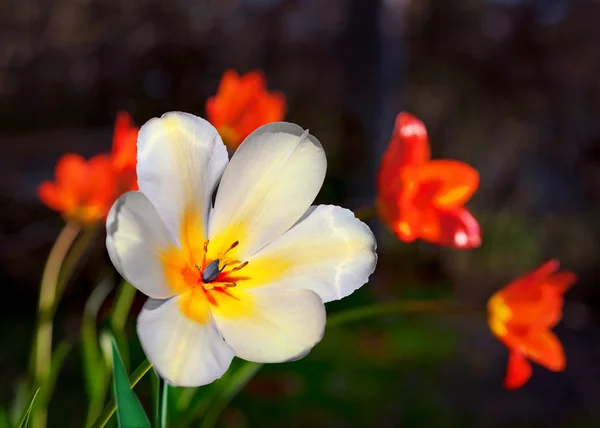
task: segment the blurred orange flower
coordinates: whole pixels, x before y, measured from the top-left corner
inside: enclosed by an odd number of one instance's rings
[[[130,190],[137,190],[136,161],[137,150],[136,145],[138,128],[133,127],[131,119],[127,113],[119,113],[116,121],[111,155],[101,154],[93,157],[87,161],[78,154],[66,154],[59,159],[55,168],[55,181],[44,181],[38,188],[38,195],[41,201],[50,208],[61,213],[67,220],[72,221],[85,225],[91,225],[104,219],[115,200],[123,193]]]
[[[463,162],[451,160],[430,160],[430,150],[427,133],[424,124],[412,114],[402,112],[397,116],[395,127],[391,140],[380,165],[377,181],[377,207],[379,215],[398,238],[405,242],[411,242],[419,238],[438,245],[462,249],[467,249],[480,246],[481,240],[479,224],[469,211],[463,206],[478,188],[479,182],[479,174],[475,169]]]
[[[120,190],[119,194],[129,190],[138,190],[136,169],[137,161],[137,139],[139,128],[135,127],[130,116],[127,112],[119,112],[116,119],[114,131],[111,155],[112,162],[117,176],[117,185]]]
[[[265,124],[283,120],[286,110],[286,103],[285,96],[279,92],[268,92],[266,84],[266,79],[260,71],[253,71],[240,76],[234,70],[227,70],[224,74],[218,88],[217,94],[209,98],[206,104],[206,112],[208,119],[219,132],[224,142],[230,150],[235,150],[247,136],[257,128]]]
[[[45,181],[38,188],[39,199],[50,208],[62,213],[66,219],[86,225],[96,223],[104,218],[115,199],[115,177],[110,157],[104,154],[94,156],[88,161],[76,154],[67,154],[59,159],[55,169],[55,181]]]
[[[532,369],[528,359],[541,365],[552,371],[562,371],[567,365],[562,345],[556,336],[550,331],[562,318],[563,295],[577,280],[576,275],[568,271],[558,271],[560,263],[556,260],[550,260],[534,271],[518,278],[493,295],[488,302],[488,321],[491,331],[509,348],[509,357],[504,385],[508,389],[515,389],[524,385],[531,376]]]

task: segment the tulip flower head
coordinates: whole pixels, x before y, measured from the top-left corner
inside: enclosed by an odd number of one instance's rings
[[[509,357],[504,385],[508,389],[520,388],[527,382],[533,372],[529,359],[553,371],[561,371],[565,368],[566,360],[561,343],[551,330],[562,318],[563,295],[576,281],[576,275],[568,271],[558,271],[559,263],[555,260],[550,260],[534,271],[515,280],[492,296],[488,302],[488,320],[491,331],[509,348]]]
[[[479,174],[475,169],[462,162],[451,160],[431,160],[427,132],[423,123],[411,114],[401,112],[397,117],[394,132],[379,169],[377,183],[377,207],[380,216],[397,237],[405,242],[412,242],[418,238],[438,245],[462,249],[467,249],[479,246],[481,242],[480,229],[478,223],[464,205],[478,188]]]
[[[279,92],[268,92],[264,75],[258,71],[253,71],[240,76],[234,70],[228,70],[224,74],[218,88],[217,94],[209,98],[206,104],[207,119],[216,127],[228,148],[233,152],[249,134],[262,125],[283,120],[286,109],[286,103],[284,95]]]
[[[116,201],[107,218],[107,248],[113,264],[128,281],[149,297],[138,319],[137,330],[145,353],[160,375],[172,385],[195,386],[207,384],[222,376],[234,356],[254,362],[279,362],[302,358],[322,337],[325,325],[324,303],[347,296],[366,282],[376,265],[375,240],[369,228],[348,210],[335,206],[310,206],[323,183],[326,169],[326,158],[320,143],[306,131],[291,123],[272,123],[257,129],[246,138],[229,162],[226,149],[216,129],[205,120],[186,113],[171,112],[147,122],[139,131],[137,165],[139,192],[127,192]]]
[[[55,169],[55,181],[44,181],[38,188],[38,195],[41,201],[50,208],[61,213],[68,220],[87,226],[92,225],[106,218],[109,210],[117,198],[126,191],[137,189],[136,165],[136,152],[137,128],[133,127],[130,117],[127,113],[120,113],[117,118],[115,126],[112,151],[110,155],[102,154],[93,157],[87,161],[77,154],[65,154],[58,162]]]
[[[114,193],[115,181],[111,161],[108,155],[97,155],[87,161],[77,154],[67,154],[59,159],[55,169],[55,181],[44,181],[38,188],[38,195],[41,201],[50,208],[61,213],[66,219],[84,225],[90,225],[104,219],[115,199]]]

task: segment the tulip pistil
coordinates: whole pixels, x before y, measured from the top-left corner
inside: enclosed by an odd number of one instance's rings
[[[227,266],[236,265],[231,271],[232,272],[238,271],[247,266],[249,262],[247,261],[243,262],[243,263],[236,259],[232,258],[226,256],[228,252],[239,245],[239,241],[236,240],[225,252],[219,252],[218,257],[207,264],[206,255],[208,248],[209,242],[208,240],[204,243],[203,268],[197,264],[195,266],[201,273],[201,280],[203,287],[207,290],[211,290],[215,287],[210,283],[213,283]],[[234,287],[238,284],[234,282],[227,282],[222,285],[226,287]]]

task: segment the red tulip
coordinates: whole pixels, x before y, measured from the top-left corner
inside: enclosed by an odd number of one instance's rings
[[[509,348],[509,358],[504,384],[507,389],[515,389],[524,385],[531,376],[532,369],[528,359],[554,371],[563,371],[567,363],[561,343],[551,330],[562,318],[563,295],[577,280],[576,275],[568,271],[558,271],[559,265],[558,260],[550,260],[534,271],[518,278],[493,295],[488,302],[488,321],[491,331]]]
[[[481,236],[478,223],[468,210],[463,206],[478,188],[479,182],[479,174],[475,169],[463,162],[451,160],[430,160],[430,151],[426,129],[421,121],[409,113],[400,113],[397,117],[394,133],[380,165],[377,184],[377,207],[380,216],[397,237],[405,242],[411,242],[419,238],[441,246],[465,249],[480,246]]]

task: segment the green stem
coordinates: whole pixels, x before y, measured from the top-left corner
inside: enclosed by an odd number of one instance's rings
[[[82,363],[83,367],[86,390],[89,399],[88,412],[85,425],[87,428],[94,422],[101,412],[105,402],[105,398],[109,387],[108,368],[100,348],[96,322],[97,318],[98,312],[104,301],[113,288],[109,281],[100,281],[93,290],[85,305],[82,319],[81,328]]]
[[[327,321],[327,327],[334,327],[355,321],[386,315],[397,313],[435,313],[458,314],[481,315],[485,313],[482,310],[466,306],[462,304],[452,301],[440,301],[424,300],[422,301],[398,301],[374,304],[355,309],[351,309],[332,314]]]
[[[52,357],[52,338],[54,307],[57,299],[57,286],[61,269],[64,259],[80,231],[80,227],[73,223],[67,223],[58,236],[49,254],[43,273],[40,288],[40,295],[38,309],[38,319],[33,348],[34,352],[32,368],[32,376],[35,386],[44,389],[50,372]],[[46,426],[47,416],[47,400],[37,400],[31,415],[32,424],[33,428],[42,428]],[[49,398],[51,394],[43,394]]]
[[[106,406],[98,418],[94,423],[91,428],[100,428],[105,426],[110,419],[114,413],[116,409],[116,404],[113,398]],[[130,384],[132,388],[137,384],[152,367],[152,364],[146,359],[140,364],[129,378]]]
[[[97,228],[94,226],[83,229],[72,245],[72,246],[65,258],[59,276],[57,286],[57,295],[55,304],[53,310],[55,312],[58,304],[73,273],[82,256],[96,232]]]
[[[124,329],[130,310],[136,294],[136,289],[126,281],[123,281],[120,287],[115,301],[111,318],[111,322],[114,329],[120,331]]]
[[[169,385],[157,374],[158,378],[157,397],[156,405],[155,410],[155,419],[154,428],[167,428],[168,397],[168,393]]]

